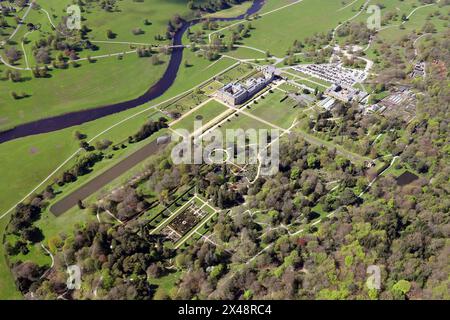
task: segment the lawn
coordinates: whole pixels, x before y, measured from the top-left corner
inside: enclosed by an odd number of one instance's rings
[[[195,121],[201,121],[201,125],[203,126],[229,109],[229,108],[222,104],[214,100],[211,100],[198,109],[188,115],[175,124],[174,123],[173,130],[186,130],[192,133],[194,130],[194,125]],[[201,126],[197,126],[196,129],[201,128]]]
[[[437,6],[433,5],[432,6],[424,7],[419,9],[413,13],[407,22],[403,24],[404,29],[397,26],[400,23],[393,23],[394,26],[383,30],[379,33],[379,37],[386,41],[392,42],[393,41],[399,40],[404,36],[414,31],[421,32],[422,28],[425,24],[429,15],[437,11],[443,12],[444,17],[449,10],[441,9]],[[446,30],[447,20],[442,20],[434,18],[432,22],[438,32]]]
[[[251,104],[251,109],[249,110],[252,114],[261,118],[282,128],[287,129],[291,126],[293,122],[300,112],[300,110],[297,106],[295,109],[296,104],[294,101],[288,98],[281,102],[285,98],[286,94],[276,89],[275,91],[264,96],[266,99],[259,99],[257,104]]]
[[[266,54],[249,48],[242,47],[234,48],[234,49],[225,53],[228,56],[234,57],[238,59],[265,59],[263,60],[264,62],[266,58]]]
[[[441,17],[445,18],[448,14],[448,6],[441,7],[434,5],[423,7],[422,4],[415,0],[410,0],[402,1],[398,0],[394,1],[390,0],[382,0],[379,3],[386,7],[381,10],[383,18],[388,12],[394,12],[398,15],[393,20],[387,21],[382,25],[382,30],[378,33],[377,37],[380,41],[373,42],[371,48],[367,51],[367,55],[374,60],[377,56],[373,53],[375,49],[379,51],[382,44],[387,42],[392,43],[396,41],[400,41],[404,36],[413,32],[420,34],[423,26],[426,23],[430,16],[437,12],[441,12]],[[441,32],[446,30],[447,20],[434,17],[432,22],[435,27],[437,32]],[[401,29],[399,25],[402,23],[401,18],[403,14],[408,16],[417,8],[418,8],[402,26]]]
[[[225,135],[227,130],[234,130],[241,129],[245,131],[251,129],[259,130],[260,129],[265,129],[270,130],[272,128],[264,123],[257,120],[242,113],[238,114],[236,113],[231,117],[220,127],[222,131]],[[250,109],[244,109],[248,112],[250,112]]]
[[[204,93],[204,94],[208,95],[208,96],[213,94],[222,87],[223,87],[223,84],[220,82],[216,81],[212,81],[210,82],[201,88],[201,89]]]

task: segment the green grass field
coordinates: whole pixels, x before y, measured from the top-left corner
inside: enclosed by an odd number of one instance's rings
[[[280,57],[284,56],[288,48],[293,44],[294,40],[299,40],[303,41],[306,37],[309,37],[316,33],[328,32],[334,28],[341,22],[356,14],[352,11],[353,7],[359,8],[358,4],[362,4],[364,0],[358,0],[358,3],[343,10],[337,11],[343,7],[340,1],[330,0],[303,0],[303,1],[284,9],[271,13],[251,22],[253,29],[250,33],[249,37],[244,39],[243,43],[248,46],[254,47],[265,51],[269,51],[273,54]],[[283,5],[278,4],[274,9]],[[265,8],[266,12],[271,11]]]
[[[285,93],[278,90],[273,91],[275,92],[265,95],[265,99],[259,99],[257,104],[251,104],[250,112],[254,115],[259,117],[282,128],[286,129],[290,127],[297,116],[300,112],[300,108],[294,108],[296,105],[296,103],[290,99],[285,99],[282,103],[281,101],[286,95]]]
[[[377,57],[374,50],[381,51],[381,46],[385,43],[393,43],[396,41],[400,41],[405,36],[414,32],[419,35],[422,34],[422,29],[426,22],[431,18],[437,33],[441,32],[447,29],[448,21],[445,19],[449,12],[449,7],[445,6],[441,7],[437,5],[422,6],[423,4],[416,0],[407,0],[403,1],[399,0],[383,0],[378,2],[385,7],[381,10],[383,24],[382,25],[382,29],[377,35],[378,41],[373,42],[370,48],[366,53],[369,58],[376,59]],[[395,14],[394,18],[390,20],[386,20],[386,16],[390,14]],[[406,22],[402,23],[401,16],[410,16]],[[440,18],[435,14],[438,12],[440,13]],[[358,20],[362,21],[363,17],[358,17]]]
[[[218,17],[223,18],[235,17],[245,13],[250,7],[251,7],[252,3],[251,1],[246,1],[241,4],[235,5],[232,7],[228,9],[217,12],[207,14],[203,17],[210,18]]]
[[[70,67],[69,70],[59,70],[52,72],[52,77],[44,79],[28,79],[23,82],[15,83],[3,80],[0,89],[0,96],[4,97],[0,102],[1,115],[0,120],[0,130],[4,130],[18,124],[73,111],[91,108],[135,98],[144,92],[161,77],[168,64],[163,64],[156,66],[152,65],[149,58],[139,58],[133,54],[124,57],[120,62],[117,58],[102,59],[94,63],[84,62],[77,68]],[[23,92],[31,96],[16,101],[9,95],[13,90],[19,94]],[[129,79],[142,79],[138,81],[129,81]],[[30,78],[30,72],[26,72]]]
[[[186,130],[192,133],[194,130],[194,122],[200,120],[202,125],[206,125],[210,121],[217,117],[229,109],[226,106],[216,101],[212,100],[204,105],[198,109],[191,113],[173,126],[173,129],[178,130],[176,129]]]
[[[254,129],[256,130],[261,129],[265,129],[270,130],[272,128],[264,123],[257,120],[246,115],[241,113],[242,114],[236,114],[229,118],[221,127],[222,132],[226,135],[226,130],[234,130],[241,129],[245,131],[249,129]],[[249,112],[251,110],[247,109],[245,110]]]

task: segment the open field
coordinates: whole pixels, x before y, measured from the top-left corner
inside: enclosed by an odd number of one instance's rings
[[[202,125],[206,125],[210,121],[224,112],[228,109],[227,107],[217,101],[211,100],[198,109],[187,116],[180,121],[175,124],[172,128],[176,130],[178,129],[182,130],[186,130],[192,133],[194,130],[194,125],[195,121],[201,121]]]
[[[285,69],[286,75],[290,78],[291,78],[297,82],[305,85],[312,88],[319,87],[319,89],[321,89],[328,88],[331,84],[331,83],[311,75],[308,75],[296,70],[292,69],[287,69],[286,71]]]
[[[57,216],[64,214],[68,210],[76,205],[77,201],[85,199],[122,174],[133,168],[134,166],[143,161],[152,155],[157,153],[162,146],[158,146],[155,140],[153,138],[152,141],[125,159],[96,177],[87,183],[82,187],[79,188],[50,207],[50,211]]]
[[[252,104],[250,110],[246,109],[253,114],[263,119],[281,127],[285,129],[289,128],[292,124],[296,117],[300,112],[300,110],[297,106],[295,109],[296,103],[289,98],[285,99],[286,95],[285,93],[275,89],[274,93],[270,93],[265,95],[265,99],[260,99],[257,104]]]
[[[248,46],[255,47],[264,51],[269,51],[274,55],[282,57],[295,40],[304,41],[305,38],[311,36],[315,33],[329,32],[341,22],[355,15],[353,7],[358,8],[364,1],[360,0],[354,5],[338,12],[342,5],[340,1],[328,0],[304,0],[287,8],[271,13],[251,22],[253,28],[250,33],[249,37],[244,39],[243,43]],[[323,19],[326,15],[327,19]],[[225,34],[229,31],[224,31]]]
[[[400,40],[404,36],[412,32],[412,31],[421,32],[423,27],[426,23],[431,15],[438,11],[442,12],[445,16],[449,11],[448,7],[443,9],[439,10],[438,6],[433,5],[417,9],[403,25],[403,29],[398,26],[401,23],[391,23],[392,26],[380,31],[379,37],[385,41],[389,41]],[[433,24],[438,32],[446,30],[448,24],[448,20],[433,19]]]
[[[83,62],[80,67],[67,70],[57,70],[52,73],[52,77],[44,79],[34,79],[28,78],[22,82],[13,83],[4,79],[0,88],[0,96],[4,97],[0,103],[2,111],[0,118],[0,129],[4,130],[18,124],[82,109],[87,109],[135,98],[144,92],[155,82],[160,78],[168,64],[152,65],[149,58],[139,58],[134,54],[125,57],[120,61],[116,58],[99,60],[95,63]],[[29,95],[28,97],[15,100],[10,96],[12,91]],[[128,79],[142,79],[143,74],[147,75],[144,81],[133,82]]]

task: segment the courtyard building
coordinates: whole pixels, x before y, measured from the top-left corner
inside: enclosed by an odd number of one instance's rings
[[[273,81],[276,74],[276,69],[272,66],[266,66],[261,69],[261,73],[256,77],[251,77],[247,79],[243,82],[233,82],[226,85],[217,91],[216,96],[218,99],[229,105],[234,106],[239,105],[245,102],[254,95],[260,91]]]

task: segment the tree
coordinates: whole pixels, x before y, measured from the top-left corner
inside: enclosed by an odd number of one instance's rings
[[[12,270],[17,282],[19,290],[25,293],[28,291],[33,282],[41,276],[42,271],[40,267],[32,262],[28,261],[26,262],[20,263],[14,266]]]
[[[430,22],[428,22],[423,26],[422,31],[425,33],[434,33],[436,32],[436,28],[434,24]]]
[[[33,226],[30,226],[22,231],[22,235],[24,239],[33,243],[37,243],[42,241],[44,238],[42,231],[37,227]]]
[[[44,64],[48,64],[51,62],[51,58],[49,53],[49,49],[46,47],[40,47],[35,54],[36,61],[39,63]]]
[[[103,140],[96,141],[95,145],[97,150],[105,150],[109,148],[112,144],[112,142],[110,140],[106,139],[101,139]]]
[[[85,149],[83,150],[89,151],[90,147],[89,143],[83,140],[84,141],[80,141],[80,148]]]
[[[151,57],[151,61],[152,65],[158,65],[162,62],[161,61],[158,56],[159,55],[155,54]]]
[[[13,98],[14,99],[16,100],[20,98],[20,97],[14,90],[13,92],[12,90],[11,95]]]
[[[80,140],[82,140],[86,138],[87,136],[79,131],[78,130],[74,132],[74,135],[75,139]]]
[[[112,30],[108,29],[106,32],[107,38],[109,39],[113,39],[117,36],[116,35]]]
[[[5,55],[7,59],[10,64],[14,64],[15,62],[21,58],[21,53],[15,47],[11,47],[5,50]]]
[[[77,202],[77,205],[79,209],[85,209],[85,207],[82,201],[82,200],[79,199]]]
[[[145,33],[141,28],[137,27],[138,28],[133,28],[132,30],[132,34],[135,35],[140,35]]]

